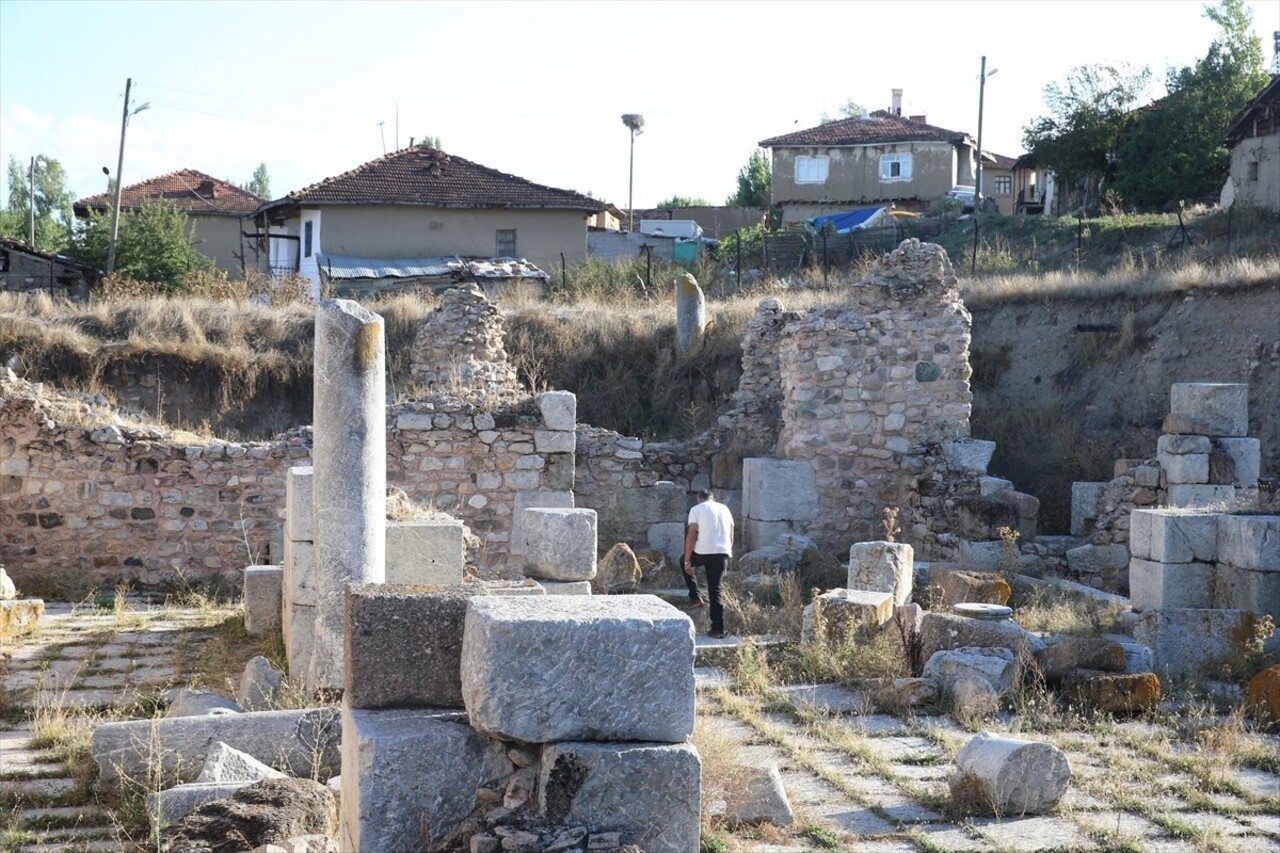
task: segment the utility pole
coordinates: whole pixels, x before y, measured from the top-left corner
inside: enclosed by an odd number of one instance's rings
[[[29,234],[28,245],[34,248],[35,244],[34,183],[34,171],[36,158],[33,155],[30,159],[29,172]]]
[[[377,123],[380,131],[380,137],[382,141],[383,154],[385,156],[387,152],[385,142],[385,121],[381,121]]]
[[[986,55],[981,57],[978,127],[976,146],[976,165],[973,218],[975,227],[973,254],[971,261],[971,276],[975,274],[979,240],[979,215],[982,205],[982,136],[985,81],[987,77],[996,74],[998,69],[994,69],[988,74],[986,67]]]
[[[122,190],[123,186],[122,175],[122,170],[126,133],[130,111],[131,78],[127,78],[122,117],[122,125],[114,192],[111,237],[109,245],[106,272],[109,277],[114,271]]]

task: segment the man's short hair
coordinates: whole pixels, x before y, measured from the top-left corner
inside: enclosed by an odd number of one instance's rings
[[[702,489],[697,492],[697,498],[701,501],[713,499],[714,496],[712,491],[707,489]]]

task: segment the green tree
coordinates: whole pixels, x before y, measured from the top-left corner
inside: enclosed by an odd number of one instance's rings
[[[707,200],[700,198],[674,195],[659,202],[655,207],[660,208],[706,207],[711,205]]]
[[[832,115],[824,111],[820,115],[820,124],[825,124],[844,119],[858,117],[863,113],[864,106],[852,98],[847,98],[844,102],[837,107],[836,113]]]
[[[58,160],[42,155],[36,155],[33,182],[30,177],[29,165],[11,156],[8,163],[9,198],[7,206],[0,218],[0,234],[27,241],[29,236],[30,190],[34,182],[35,247],[47,251],[60,252],[66,248],[70,240],[73,197],[66,185],[66,173]]]
[[[1060,186],[1070,186],[1083,178],[1088,195],[1111,171],[1115,155],[1131,111],[1141,97],[1150,75],[1145,67],[1136,71],[1125,65],[1098,65],[1079,66],[1071,70],[1063,83],[1051,83],[1045,87],[1044,96],[1049,115],[1037,118],[1023,129],[1024,148],[1035,155],[1039,163],[1056,172]]]
[[[442,143],[439,136],[431,135],[425,135],[415,142],[415,147],[421,147],[434,149],[443,151]]]
[[[140,209],[121,211],[115,261],[115,273],[139,280],[156,283],[171,293],[182,292],[184,274],[193,271],[212,270],[214,261],[197,250],[195,228],[171,201],[144,201]],[[78,235],[72,252],[77,258],[105,270],[111,234],[111,213],[94,213]]]
[[[740,207],[768,207],[770,203],[772,174],[769,156],[763,149],[757,148],[750,156],[747,162],[740,170],[737,177],[737,191],[726,199],[726,205]]]
[[[242,187],[244,189],[263,199],[270,199],[270,180],[268,170],[264,161],[255,170],[250,181]]]
[[[1217,194],[1229,172],[1229,152],[1220,144],[1233,116],[1256,96],[1268,80],[1261,43],[1251,32],[1252,16],[1241,0],[1222,0],[1217,7],[1205,6],[1204,15],[1222,28],[1205,55],[1193,65],[1169,71],[1167,81],[1168,96],[1135,114],[1116,152],[1116,191],[1129,203],[1147,207],[1192,197]]]

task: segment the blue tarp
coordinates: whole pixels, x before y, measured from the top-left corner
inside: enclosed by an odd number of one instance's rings
[[[815,217],[807,220],[816,230],[822,230],[829,222],[834,229],[836,233],[843,234],[873,226],[884,214],[887,208],[883,207],[871,207]]]

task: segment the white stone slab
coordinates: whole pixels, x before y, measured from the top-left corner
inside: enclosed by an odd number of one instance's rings
[[[1170,509],[1134,509],[1130,515],[1130,549],[1132,556],[1146,560],[1167,563],[1214,562],[1218,556],[1218,514]]]
[[[1280,515],[1223,515],[1218,517],[1218,557],[1222,562],[1248,569],[1280,572]]]
[[[847,575],[847,588],[851,590],[866,590],[893,594],[895,605],[901,606],[911,600],[914,572],[914,551],[910,544],[883,541],[854,543],[850,548]]]
[[[1209,480],[1209,454],[1183,454],[1179,455],[1159,454],[1157,458],[1168,484],[1206,484]]]
[[[539,580],[539,584],[549,596],[569,596],[592,595],[591,583],[587,581],[579,581],[563,582],[544,580]]]
[[[549,391],[537,395],[535,399],[541,413],[544,424],[548,430],[566,431],[573,431],[576,426],[576,395],[568,391]]]
[[[1259,439],[1247,437],[1220,437],[1212,440],[1213,449],[1230,457],[1234,464],[1234,476],[1232,484],[1237,487],[1256,488],[1261,472],[1261,444]]]
[[[743,514],[745,518],[761,521],[808,521],[817,517],[820,510],[813,466],[810,462],[802,460],[785,460],[769,458],[748,458],[743,460]]]
[[[516,492],[510,543],[511,554],[518,556],[523,554],[523,520],[525,510],[535,508],[573,508],[575,504],[573,492],[540,489]]]
[[[1170,507],[1181,508],[1218,508],[1228,505],[1234,499],[1235,487],[1226,485],[1170,484],[1167,490],[1167,501]]]
[[[1151,610],[1171,607],[1178,608],[1200,608],[1213,607],[1213,566],[1206,563],[1174,563],[1158,562],[1134,557],[1131,561],[1129,572],[1130,596],[1134,610]]]
[[[1229,383],[1174,383],[1171,388],[1170,411],[1204,420],[1213,425],[1214,436],[1246,436],[1248,432],[1248,385]]]
[[[286,476],[286,500],[285,535],[286,540],[301,541],[314,541],[313,515],[314,511],[313,489],[314,485],[314,468],[310,466],[296,466],[288,469]]]
[[[252,636],[260,636],[281,630],[283,581],[284,572],[282,566],[249,566],[244,569],[243,588],[243,596],[245,631]]]
[[[588,581],[595,576],[597,567],[597,514],[593,509],[549,509],[538,508],[524,510],[523,549],[526,576],[555,581]]]
[[[455,519],[429,519],[397,522],[389,521],[386,526],[386,583],[400,585],[443,586],[462,584],[465,564],[465,551],[463,523]]]

